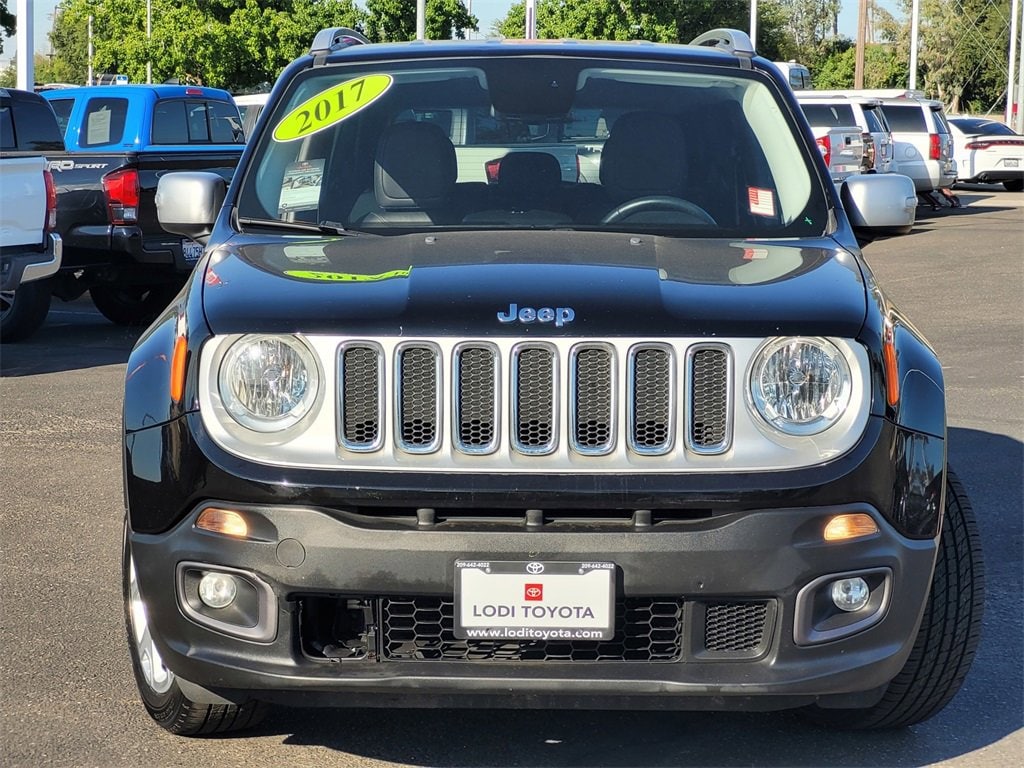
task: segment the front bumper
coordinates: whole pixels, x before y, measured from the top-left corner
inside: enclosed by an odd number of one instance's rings
[[[143,522],[157,486],[179,498],[189,509],[171,529],[142,533],[135,524],[128,533],[151,628],[166,665],[181,678],[227,699],[246,696],[299,704],[417,706],[428,703],[551,706],[571,700],[575,706],[774,709],[815,702],[827,706],[868,706],[900,670],[910,651],[927,595],[936,553],[935,538],[911,538],[896,530],[888,504],[910,496],[892,485],[911,473],[890,471],[907,435],[876,418],[862,446],[829,467],[743,478],[732,492],[690,489],[681,477],[673,493],[637,484],[603,509],[600,495],[584,510],[580,478],[562,478],[564,494],[540,491],[525,478],[505,478],[505,508],[546,508],[551,513],[517,520],[485,504],[474,514],[407,515],[387,502],[417,499],[416,478],[396,476],[391,487],[369,487],[343,473],[321,473],[319,488],[270,468],[235,465],[185,426],[186,419],[129,436],[126,455],[130,520]],[[615,563],[620,630],[610,645],[541,648],[531,641],[513,642],[504,650],[453,637],[450,617],[457,558],[482,560],[603,561]],[[196,621],[183,564],[237,571],[268,595],[256,639]],[[864,573],[883,578],[887,594],[871,621],[857,631],[823,639],[804,631],[822,602],[811,584],[828,585],[828,577]],[[240,510],[257,536],[243,541],[199,530],[193,525],[198,513],[210,504]],[[868,513],[878,525],[878,534],[840,544],[822,541],[823,526],[833,514]],[[143,461],[155,437],[176,442],[182,462]],[[724,633],[741,641],[710,642],[711,614],[721,611],[733,616]],[[671,500],[673,513],[615,517],[629,501],[649,509]],[[928,437],[930,450],[903,451],[907,457],[942,454],[942,440]],[[422,489],[423,505],[443,503],[444,493]],[[451,488],[449,497],[464,499],[468,489]],[[153,486],[160,465],[169,477]],[[478,487],[477,499],[497,499]]]
[[[56,273],[62,265],[63,245],[61,237],[54,233],[49,233],[44,248],[5,251],[2,257],[2,267],[0,267],[0,291],[14,291],[23,283],[47,278]]]

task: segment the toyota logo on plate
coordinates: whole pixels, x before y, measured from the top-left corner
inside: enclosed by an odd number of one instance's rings
[[[544,564],[537,562],[531,562],[526,565],[526,571],[531,574],[541,574],[544,570]]]

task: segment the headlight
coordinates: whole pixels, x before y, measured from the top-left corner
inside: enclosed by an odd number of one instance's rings
[[[792,337],[774,340],[761,348],[754,358],[749,379],[749,393],[754,410],[770,425],[786,434],[801,436],[817,434],[829,428],[840,418],[850,402],[852,379],[849,365],[839,349],[824,338]]]
[[[284,430],[298,422],[312,407],[318,394],[319,376],[315,359],[311,351],[296,337],[261,335],[243,337],[232,345],[221,363],[218,380],[219,393],[226,411],[241,425],[257,432],[272,432]]]

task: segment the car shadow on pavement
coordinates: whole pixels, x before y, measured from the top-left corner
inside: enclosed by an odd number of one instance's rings
[[[76,315],[74,322],[64,322],[59,307],[55,305],[43,326],[27,340],[17,343],[0,345],[0,378],[60,372],[116,364],[126,364],[131,350],[145,328],[139,327],[124,327],[113,325],[97,313],[93,316]]]
[[[964,686],[948,706],[931,720],[899,731],[847,732],[810,725],[794,712],[742,713],[639,711],[448,709],[276,709],[265,725],[245,735],[284,736],[283,744],[317,746],[397,764],[450,767],[521,766],[572,768],[587,766],[864,766],[883,767],[922,766],[963,757],[1008,738],[1022,727],[1024,637],[1018,597],[1024,592],[1021,543],[1022,533],[1024,446],[1017,439],[972,429],[949,429],[949,462],[967,489],[979,521],[987,575],[986,615],[981,645]]]

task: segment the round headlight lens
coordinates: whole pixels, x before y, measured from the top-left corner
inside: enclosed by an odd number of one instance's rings
[[[310,410],[317,396],[319,383],[318,371],[314,357],[308,348],[295,337],[260,335],[243,337],[232,346],[224,357],[219,373],[219,388],[221,399],[227,412],[241,425],[258,432],[271,432],[283,430],[295,424]]]
[[[793,337],[776,340],[764,346],[755,357],[749,381],[752,402],[758,413],[768,424],[785,433],[800,436],[817,434],[831,427],[842,415],[850,400],[852,378],[849,366],[841,351],[832,343],[823,338]]]

